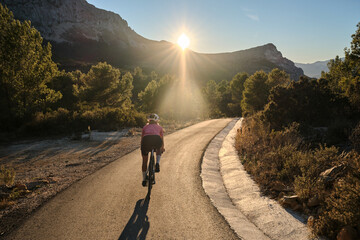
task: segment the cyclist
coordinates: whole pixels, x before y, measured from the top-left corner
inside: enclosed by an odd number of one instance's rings
[[[142,128],[141,147],[141,152],[143,161],[142,165],[142,169],[143,179],[142,184],[145,188],[146,184],[146,174],[148,159],[148,154],[152,149],[156,148],[156,159],[155,172],[160,172],[160,162],[161,154],[165,151],[163,135],[164,129],[158,124],[159,118],[158,114],[152,113],[147,117],[148,123]]]

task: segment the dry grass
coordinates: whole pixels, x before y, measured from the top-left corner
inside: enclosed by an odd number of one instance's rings
[[[343,226],[351,226],[360,231],[360,155],[354,151],[347,153],[340,153],[338,148],[331,146],[320,146],[315,149],[311,149],[303,142],[298,130],[298,124],[294,123],[290,126],[280,131],[272,131],[266,122],[262,122],[258,115],[245,120],[242,128],[238,132],[236,139],[236,147],[246,170],[250,173],[266,195],[275,198],[279,198],[285,194],[275,187],[280,185],[286,187],[288,194],[297,194],[300,200],[300,211],[308,215],[314,216],[313,233],[317,235],[323,235],[334,239]],[[321,181],[320,174],[326,170],[339,165],[344,166],[344,171],[330,182]],[[319,199],[319,205],[309,207],[306,203],[315,198]]]

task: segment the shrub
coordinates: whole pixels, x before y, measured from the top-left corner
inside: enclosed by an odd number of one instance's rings
[[[257,182],[264,185],[271,185],[272,181],[278,180],[282,181],[287,185],[291,184],[294,179],[294,176],[301,174],[299,165],[298,164],[302,155],[298,150],[301,146],[302,139],[301,138],[298,131],[298,124],[294,123],[288,127],[280,131],[270,131],[269,125],[265,122],[261,121],[258,115],[246,120],[236,136],[236,147],[246,170],[252,174]]]
[[[325,201],[325,210],[321,213],[319,217],[315,222],[313,230],[315,234],[328,236],[334,239],[339,231],[345,226],[347,225],[360,229],[360,155],[353,151],[345,156],[344,159],[348,164],[349,168],[347,175],[343,178],[338,179],[334,186],[334,189]]]
[[[294,188],[296,193],[300,198],[301,200],[305,202],[312,197],[317,196],[322,202],[326,197],[327,191],[331,191],[331,189],[327,189],[323,181],[319,181],[319,177],[321,173],[330,168],[339,164],[340,162],[338,154],[339,150],[333,146],[331,147],[321,146],[317,149],[313,150],[307,152],[303,154],[304,157],[300,159],[299,166],[301,170],[301,175],[295,177],[294,182]]]
[[[1,166],[0,169],[0,184],[3,184],[7,186],[10,186],[14,184],[15,177],[16,173],[15,173],[14,169],[8,168],[3,167],[5,166]]]
[[[297,123],[293,123],[288,127],[282,130],[276,131],[270,129],[269,125],[265,122],[261,121],[258,115],[246,120],[236,136],[236,147],[246,170],[252,175],[254,179],[261,187],[265,194],[275,197],[279,194],[278,190],[272,190],[273,184],[279,182],[293,190],[302,203],[303,211],[308,214],[315,216],[315,223],[312,230],[317,235],[323,235],[334,238],[342,227],[349,225],[360,230],[360,155],[354,151],[347,154],[345,153],[339,154],[339,149],[334,146],[321,145],[314,149],[310,149],[310,145],[304,145],[300,136]],[[344,166],[340,173],[329,181],[322,180],[321,173],[335,166],[340,166]],[[318,206],[307,207],[308,200],[316,198],[320,201]]]

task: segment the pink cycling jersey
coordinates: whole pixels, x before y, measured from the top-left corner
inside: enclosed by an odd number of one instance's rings
[[[142,137],[149,135],[158,135],[162,137],[163,137],[163,129],[160,125],[156,124],[148,124],[144,126],[142,130]]]

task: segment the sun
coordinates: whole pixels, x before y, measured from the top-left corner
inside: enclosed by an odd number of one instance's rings
[[[190,44],[190,40],[188,36],[187,35],[183,33],[180,37],[179,37],[177,42],[180,47],[184,50],[187,48],[188,48],[189,44]]]

